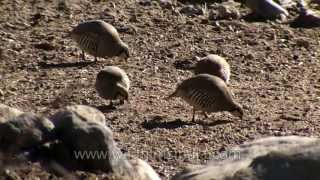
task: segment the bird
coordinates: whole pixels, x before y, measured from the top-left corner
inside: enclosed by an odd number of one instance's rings
[[[85,52],[89,54],[94,56],[94,62],[97,62],[97,57],[110,58],[117,56],[125,57],[123,58],[127,59],[130,55],[128,45],[121,40],[118,32],[114,26],[101,20],[92,20],[81,23],[72,30],[70,34],[71,38],[76,42],[82,51],[82,59],[85,60]]]
[[[120,99],[120,104],[124,104],[124,99],[128,102],[130,82],[129,78],[125,71],[116,66],[106,66],[105,68],[100,71],[97,75],[95,85],[96,90],[100,97],[111,101],[110,102],[109,106],[114,108],[112,100],[119,99]]]
[[[285,9],[280,5],[272,0],[246,0],[245,3],[245,5],[251,9],[253,13],[267,19],[273,19],[279,17],[284,18],[289,15],[288,11]]]
[[[201,58],[198,58],[198,62],[195,64],[194,69],[194,73],[195,75],[200,74],[209,74],[214,75],[220,78],[226,82],[227,85],[229,83],[230,75],[230,66],[224,58],[218,55],[212,54],[210,54],[206,56],[200,59]]]
[[[174,97],[179,97],[186,101],[189,105],[193,106],[193,111],[192,122],[195,122],[195,112],[199,110],[202,111],[206,118],[208,118],[207,112],[209,113],[213,112],[228,111],[233,115],[242,119],[243,117],[243,110],[241,106],[234,100],[231,92],[228,88],[225,82],[221,79],[219,77],[207,74],[199,74],[185,80],[177,86],[176,90],[172,94],[164,99],[170,99]]]

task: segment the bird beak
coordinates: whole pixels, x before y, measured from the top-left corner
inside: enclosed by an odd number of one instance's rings
[[[121,53],[119,57],[121,59],[125,59],[123,60],[127,61],[128,57],[125,53]]]
[[[127,103],[130,104],[131,104],[129,100],[130,99],[126,99]]]

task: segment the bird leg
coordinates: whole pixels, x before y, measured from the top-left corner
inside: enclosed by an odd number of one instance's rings
[[[82,49],[82,53],[81,56],[83,61],[85,61],[85,53]]]
[[[192,122],[195,122],[195,117],[196,109],[194,107],[193,110]]]
[[[121,98],[119,104],[122,105],[123,105],[125,101],[122,99]]]
[[[97,56],[94,57],[94,62],[97,62],[98,60]]]
[[[210,118],[209,117],[207,113],[203,111],[204,112],[202,112],[206,119]]]
[[[109,109],[116,109],[116,107],[114,105],[112,100],[110,100],[110,102],[108,106]]]

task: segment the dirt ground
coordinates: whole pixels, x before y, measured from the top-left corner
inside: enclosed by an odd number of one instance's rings
[[[131,80],[130,103],[120,107],[116,110],[104,112],[108,124],[114,132],[116,140],[123,151],[148,161],[164,180],[176,173],[185,165],[203,163],[228,148],[259,137],[292,135],[309,136],[320,136],[320,75],[319,28],[308,29],[292,28],[288,25],[275,22],[249,22],[242,20],[224,20],[217,23],[207,21],[204,16],[187,17],[177,12],[185,5],[179,3],[174,9],[161,7],[154,3],[150,5],[142,5],[134,0],[103,1],[71,0],[64,4],[57,0],[0,0],[0,51],[1,55],[0,72],[0,95],[1,103],[26,111],[31,111],[48,116],[63,106],[73,104],[83,104],[100,107],[109,103],[98,96],[93,87],[96,75],[105,65],[116,65],[126,70]],[[245,117],[242,121],[226,113],[212,114],[208,120],[198,114],[199,123],[191,123],[192,108],[180,99],[164,100],[174,89],[177,83],[193,75],[184,67],[195,61],[194,56],[203,56],[210,53],[221,55],[230,63],[232,72],[230,86],[238,102],[244,107]],[[131,55],[127,62],[119,58],[107,59],[100,58],[98,63],[79,66],[80,52],[75,43],[68,36],[68,32],[80,22],[91,19],[101,19],[114,25],[119,31],[122,38],[130,47]],[[55,177],[46,173],[39,165],[30,163],[16,171],[17,175],[27,178],[37,176],[43,179]],[[93,174],[77,172],[82,179],[97,177]],[[247,14],[248,10],[243,7],[241,15]],[[92,56],[87,55],[87,60],[93,60]]]

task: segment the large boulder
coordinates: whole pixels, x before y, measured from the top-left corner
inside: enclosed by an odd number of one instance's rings
[[[59,124],[60,126],[65,122],[60,122],[60,120],[63,120],[68,114],[73,113],[83,121],[90,123],[98,123],[106,126],[105,117],[102,112],[92,107],[84,105],[73,105],[71,106],[67,106],[64,108],[60,110],[50,118],[54,124]]]
[[[24,113],[16,117],[0,124],[0,148],[2,151],[13,152],[36,147],[38,145],[47,141],[51,138],[51,132],[54,126],[48,119],[38,116],[33,113]]]
[[[14,118],[22,114],[23,112],[15,108],[13,108],[3,104],[0,104],[0,123],[2,123]]]
[[[54,132],[55,136],[64,146],[68,148],[71,158],[77,160],[80,166],[78,168],[86,170],[101,170],[107,172],[112,172],[114,166],[125,158],[120,150],[116,147],[116,143],[114,142],[113,137],[112,131],[95,118],[100,117],[93,114],[82,114],[72,110],[62,111],[54,115],[52,119],[55,124]]]
[[[220,180],[303,180],[301,179],[307,180],[320,179],[320,140],[316,138],[301,137],[295,136],[288,136],[286,137],[273,137],[265,138],[241,145],[232,149],[229,151],[224,152],[223,158],[216,158],[206,165],[191,166],[174,176],[172,179],[177,180],[207,180],[211,179]]]
[[[47,148],[47,152],[51,152],[53,154],[58,151],[66,155],[60,156],[58,162],[64,161],[64,163],[72,162],[72,165],[76,165],[76,169],[91,171],[101,171],[111,173],[111,176],[122,177],[119,179],[160,180],[158,174],[145,162],[139,159],[128,159],[117,146],[113,138],[113,134],[111,130],[97,119],[93,120],[97,116],[85,114],[85,115],[73,110],[66,110],[58,113],[52,116],[52,120],[55,124],[54,134],[58,143],[52,144],[52,148],[58,148],[56,149]],[[63,164],[63,166],[68,167],[68,165]],[[93,113],[99,110],[94,110]]]
[[[135,174],[132,179],[143,180],[160,180],[160,178],[159,176],[148,163],[142,160],[137,158],[132,158],[134,159],[130,159],[129,161],[132,166],[135,173]]]
[[[133,158],[129,160],[129,161],[131,165],[131,168],[129,173],[123,174],[115,173],[109,174],[109,176],[105,178],[109,180],[161,180],[159,176],[148,163],[138,158]]]

